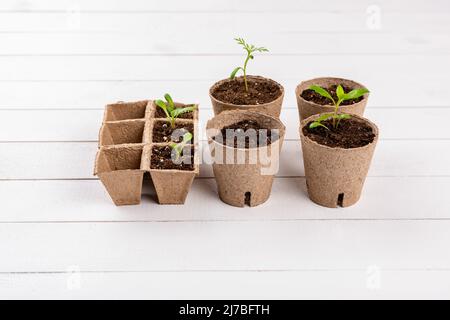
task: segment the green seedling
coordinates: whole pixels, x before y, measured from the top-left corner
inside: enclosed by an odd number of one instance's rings
[[[175,120],[182,114],[194,111],[197,107],[194,105],[189,105],[184,107],[176,108],[174,104],[173,100],[169,94],[165,94],[164,98],[165,98],[166,101],[158,100],[155,101],[156,105],[162,109],[166,115],[167,120],[170,124],[172,128],[175,128]]]
[[[345,101],[350,100],[356,99],[360,97],[369,92],[366,88],[355,89],[347,93],[346,94],[344,88],[340,85],[337,86],[336,92],[337,98],[337,102],[326,89],[316,85],[312,85],[309,89],[314,91],[320,95],[331,100],[334,106],[334,113],[325,114],[316,119],[313,123],[310,124],[309,128],[323,127],[329,130],[327,126],[323,125],[322,122],[331,118],[333,121],[333,128],[336,129],[339,125],[341,120],[352,118],[349,114],[338,113],[340,105]]]
[[[182,141],[179,143],[171,143],[170,146],[172,149],[176,154],[176,161],[180,161],[179,160],[182,155],[184,149],[187,144],[192,140],[193,136],[190,132],[184,133]]]
[[[230,76],[230,79],[234,79],[239,71],[242,71],[243,73],[246,92],[248,92],[247,73],[247,65],[250,59],[254,59],[254,57],[253,53],[256,52],[268,52],[269,50],[263,47],[257,47],[253,45],[248,44],[244,39],[240,38],[235,38],[236,42],[243,47],[247,54],[243,67],[238,67],[234,69]]]

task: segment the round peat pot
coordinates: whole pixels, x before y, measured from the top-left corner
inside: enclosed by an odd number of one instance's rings
[[[300,120],[303,120],[313,115],[323,113],[330,113],[334,112],[334,105],[323,105],[310,101],[304,99],[301,95],[304,91],[308,89],[313,85],[317,85],[326,89],[333,85],[340,85],[352,89],[366,88],[363,85],[351,80],[329,77],[324,77],[322,78],[318,78],[302,82],[297,87],[295,92],[296,96]],[[366,93],[361,101],[348,105],[341,105],[339,108],[340,112],[363,116],[368,99],[370,93]]]
[[[259,112],[241,111],[224,111],[207,122],[207,132],[213,163],[213,169],[218,187],[219,196],[222,201],[232,206],[241,207],[248,205],[252,207],[266,202],[270,195],[274,176],[278,171],[279,165],[279,157],[285,133],[285,126],[276,118]],[[229,135],[222,139],[221,130],[244,121],[255,123],[262,129],[270,129],[270,133],[267,133],[267,137],[271,137],[271,142],[248,148],[244,145],[231,144],[226,145],[225,140]],[[263,131],[246,130],[245,134],[259,134]],[[230,130],[234,134],[240,131]],[[265,136],[267,130],[263,130]],[[260,142],[263,138],[258,138]]]
[[[217,115],[224,111],[233,110],[252,110],[278,118],[280,114],[284,95],[284,89],[282,85],[270,79],[258,76],[247,76],[247,80],[249,84],[249,87],[253,87],[253,90],[257,90],[253,84],[257,84],[263,88],[264,84],[273,87],[278,87],[279,91],[272,101],[252,104],[242,104],[225,102],[216,97],[218,90],[224,91],[234,83],[238,83],[244,90],[245,88],[243,77],[238,77],[234,79],[224,79],[214,84],[210,89],[209,93],[212,103],[215,115]],[[230,91],[236,90],[236,88],[230,88]]]
[[[362,147],[348,149],[337,147],[329,147],[318,143],[303,134],[303,128],[321,115],[314,115],[302,121],[300,127],[300,134],[302,146],[306,180],[309,197],[313,202],[326,207],[335,208],[339,206],[346,207],[353,205],[359,200],[361,194],[365,179],[367,175],[379,135],[377,126],[368,120],[354,114],[351,118],[363,122],[373,129],[372,131],[375,136],[372,142]]]

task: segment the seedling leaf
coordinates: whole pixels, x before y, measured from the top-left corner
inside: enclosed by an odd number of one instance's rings
[[[340,85],[339,84],[336,90],[336,94],[339,100],[341,100],[345,98],[345,93],[343,87]]]
[[[319,117],[314,121],[316,122],[322,122],[329,119],[333,117],[334,114],[330,113],[326,114],[324,114]]]
[[[230,79],[234,79],[235,78],[238,71],[242,70],[242,68],[240,67],[238,67],[234,69],[230,76]]]
[[[167,107],[165,103],[161,100],[156,100],[155,102],[158,106],[164,110],[167,110]]]
[[[174,103],[172,98],[167,92],[164,96],[168,104],[168,110],[171,112],[174,108]]]
[[[254,59],[254,57],[253,53],[256,52],[267,52],[268,50],[267,48],[263,47],[257,47],[254,45],[249,44],[242,38],[235,38],[234,40],[240,45],[241,45],[246,52],[247,54],[243,67],[239,67],[234,69],[230,76],[230,80],[235,78],[238,71],[242,70],[243,72],[245,88],[248,93],[247,71],[247,65],[249,61]]]
[[[346,119],[350,119],[351,117],[351,115],[347,114],[339,114],[335,116],[337,117],[336,118],[340,120]]]
[[[180,116],[182,114],[194,111],[196,108],[196,106],[187,106],[189,107],[178,108],[174,109],[172,113],[172,117],[176,118]]]
[[[170,118],[170,114],[166,104],[161,100],[156,100],[155,102],[157,106],[161,108],[164,112],[165,113],[167,118]]]
[[[184,133],[182,141],[179,143],[170,143],[169,145],[176,153],[176,160],[177,160],[181,157],[184,147],[192,140],[193,136],[190,132]]]
[[[176,127],[175,126],[175,121],[180,115],[185,113],[194,111],[197,107],[194,105],[187,106],[185,107],[175,108],[175,105],[172,98],[169,94],[165,94],[165,96],[164,96],[167,101],[167,103],[161,100],[157,100],[155,101],[156,105],[163,109],[166,115],[167,120],[171,125],[172,128]]]
[[[329,99],[334,103],[332,104],[336,104],[335,101],[331,95],[328,91],[321,87],[317,85],[313,85],[309,88],[314,91],[320,95]]]
[[[312,123],[311,123],[309,127],[312,129],[319,127],[323,127],[328,130],[329,130],[329,128],[321,123],[319,122],[314,122]]]
[[[345,94],[345,96],[344,100],[349,100],[356,99],[360,97],[369,92],[369,90],[365,88],[359,88],[361,89],[356,89],[349,92],[350,93]]]

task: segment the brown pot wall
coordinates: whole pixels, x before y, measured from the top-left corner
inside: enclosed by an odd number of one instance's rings
[[[142,100],[144,101],[130,102],[119,102],[114,104],[110,104],[105,107],[104,118],[104,122],[111,121],[117,121],[135,119],[144,119],[150,100]]]
[[[99,178],[105,187],[113,201],[117,206],[126,205],[132,205],[139,204],[141,200],[142,186],[144,172],[140,167],[143,149],[143,145],[123,145],[117,146],[102,147],[98,152],[94,172]]]
[[[195,177],[198,172],[198,168],[196,171],[166,170],[151,170],[150,174],[154,184],[157,195],[158,201],[161,204],[184,204],[192,184]]]
[[[143,139],[145,123],[146,123],[144,119],[139,119],[135,120],[128,120],[109,122],[104,122],[100,130],[99,139],[99,147],[103,146],[136,143],[142,143]]]
[[[177,119],[176,123],[194,123],[195,166],[193,171],[171,170],[156,170],[150,168],[151,150],[154,145],[168,145],[168,143],[153,143],[152,134],[154,123],[162,118],[155,119],[156,105],[150,100],[131,103],[121,103],[106,105],[104,119],[99,135],[99,150],[97,154],[94,172],[100,179],[116,205],[124,205],[139,204],[141,200],[143,176],[145,172],[149,172],[156,190],[159,204],[183,204],[194,178],[199,172],[197,148],[198,144],[198,109],[194,111],[192,120],[184,119]],[[183,104],[175,103],[178,107]]]
[[[154,185],[159,205],[160,204],[175,205],[184,204],[194,179],[199,173],[199,166],[198,145],[195,145],[194,154],[194,171],[178,170],[168,170],[152,169],[150,165],[152,149],[153,146],[165,146],[168,144],[161,143],[159,144],[154,144],[145,146],[143,155],[141,168],[146,171],[149,172]]]
[[[378,129],[376,125],[364,118],[355,115],[354,117],[369,124],[373,129],[376,136],[374,141],[370,144],[360,148],[347,149],[339,148],[331,148],[314,142],[303,134],[302,128],[320,115],[314,115],[301,122],[300,129],[300,134],[303,152],[303,156],[308,193],[311,200],[320,205],[332,208],[338,207],[339,197],[343,194],[342,207],[347,207],[356,203],[360,197],[378,139]]]
[[[365,86],[354,81],[340,78],[325,77],[323,78],[318,78],[302,82],[297,87],[295,92],[298,106],[300,120],[303,120],[311,116],[316,114],[334,112],[334,106],[330,105],[320,105],[306,100],[301,97],[301,93],[305,90],[310,88],[311,85],[318,85],[323,87],[327,87],[338,84],[344,85],[354,89],[359,88],[365,88]],[[361,101],[355,104],[346,106],[340,106],[340,112],[344,113],[355,114],[360,116],[364,115],[365,108],[370,94],[368,92]]]
[[[176,170],[168,170],[152,169],[150,164],[152,148],[154,146],[165,146],[169,144],[165,143],[152,143],[145,147],[142,165],[143,169],[150,172],[150,175],[154,185],[159,204],[184,204],[194,179],[199,173],[198,139],[198,104],[197,109],[193,114],[193,119],[177,119],[175,123],[193,123],[194,125],[193,139],[194,145],[194,171]],[[149,140],[152,141],[151,135],[154,121],[161,121],[162,118],[153,118],[152,122],[149,126],[148,132],[149,136]],[[157,106],[153,103],[150,107],[150,114],[155,115]],[[183,104],[175,103],[177,107],[181,106]]]
[[[213,162],[213,170],[217,183],[219,195],[222,201],[233,206],[242,207],[246,204],[246,194],[250,195],[249,205],[253,207],[263,203],[268,199],[270,195],[275,172],[266,172],[268,166],[264,164],[270,163],[278,169],[279,161],[279,157],[285,133],[285,127],[278,119],[258,112],[244,111],[226,111],[216,116],[207,123],[208,136]],[[280,138],[270,145],[257,148],[245,149],[240,149],[226,146],[212,139],[216,133],[210,131],[220,130],[224,127],[243,120],[253,120],[257,121],[266,128],[279,130]],[[234,160],[235,164],[221,163],[221,160],[228,157]],[[240,164],[236,164],[237,158],[246,160]],[[249,159],[256,159],[251,164]]]
[[[282,94],[275,100],[269,103],[257,105],[239,105],[227,103],[217,100],[212,94],[217,87],[226,82],[234,81],[230,79],[225,79],[220,81],[216,83],[210,88],[209,93],[210,98],[213,106],[214,114],[217,115],[224,111],[235,110],[243,110],[245,111],[252,110],[272,116],[278,118],[281,112],[281,109],[284,97],[284,89],[282,85],[278,83],[273,80],[267,78],[256,76],[247,76],[248,79],[263,79],[274,83],[280,87]]]

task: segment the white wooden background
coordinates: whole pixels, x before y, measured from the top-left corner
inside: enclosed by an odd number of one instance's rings
[[[199,0],[1,0],[0,5],[0,298],[450,298],[450,130],[447,123],[450,116],[450,4],[448,0],[345,0],[341,1]],[[201,103],[202,126],[212,115],[207,88],[242,62],[242,52],[231,40],[237,35],[270,48],[269,54],[261,54],[249,65],[250,73],[268,76],[284,84],[287,92],[281,118],[287,126],[287,140],[282,153],[282,166],[274,184],[271,200],[258,208],[236,209],[219,201],[210,166],[204,165],[184,207],[158,206],[152,199],[148,187],[141,206],[115,208],[92,171],[103,105],[109,102],[159,97],[168,90],[180,101]],[[309,202],[306,194],[301,152],[297,132],[298,121],[294,92],[295,85],[302,80],[327,75],[347,77],[365,83],[372,91],[366,115],[381,128],[381,138],[360,204],[347,209],[326,209]]]

